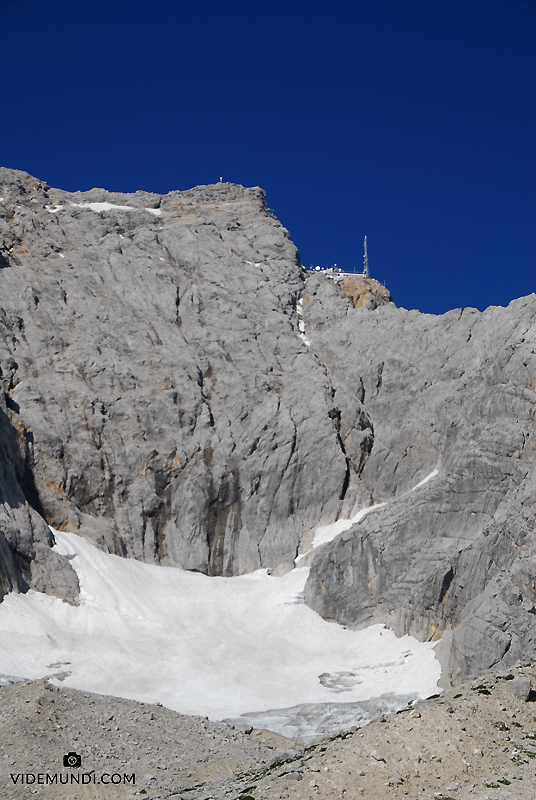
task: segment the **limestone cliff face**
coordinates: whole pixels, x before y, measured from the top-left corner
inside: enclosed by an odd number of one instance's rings
[[[6,447],[17,450],[20,467],[6,454],[12,490],[4,492],[0,514],[6,521],[4,561],[35,558],[30,545],[23,547],[8,525],[23,530],[28,542],[49,537],[45,524],[78,530],[115,553],[227,576],[262,567],[290,569],[302,536],[337,514],[352,468],[339,435],[334,391],[322,364],[298,337],[296,303],[303,291],[304,276],[296,249],[282,225],[265,210],[262,190],[224,184],[161,196],[142,193],[119,195],[98,190],[73,194],[52,189],[22,172],[0,171],[2,259],[0,313],[0,363],[5,393],[4,422]],[[370,423],[358,401],[346,424],[359,430]],[[5,577],[4,590],[18,583]]]
[[[67,561],[52,552],[48,525],[80,532],[111,552],[152,562],[177,565],[215,575],[231,575],[262,567],[289,570],[297,553],[308,550],[315,527],[374,503],[387,503],[314,554],[305,600],[326,617],[357,626],[383,620],[399,631],[442,640],[443,660],[452,674],[471,673],[536,654],[535,452],[536,296],[524,298],[502,308],[456,310],[439,317],[396,308],[384,286],[355,276],[340,285],[320,275],[306,276],[287,231],[266,209],[262,191],[224,183],[161,196],[139,192],[128,196],[97,190],[71,194],[51,188],[22,172],[0,170],[0,418],[0,594],[34,587],[76,602],[77,580]]]
[[[536,296],[525,297],[503,308],[455,310],[439,317],[385,305],[372,312],[351,308],[328,284],[310,281],[307,285],[303,307],[309,310],[307,332],[336,389],[362,381],[361,399],[374,427],[374,446],[357,482],[360,504],[387,503],[320,550],[313,561],[305,600],[326,617],[356,625],[385,620],[399,632],[438,639],[446,630],[444,659],[455,674],[474,673],[497,664],[535,656],[536,575],[534,502],[536,489],[534,419],[536,392]],[[413,488],[437,469],[438,474],[418,488]]]

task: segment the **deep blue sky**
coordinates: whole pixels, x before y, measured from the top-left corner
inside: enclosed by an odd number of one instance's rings
[[[536,0],[299,0],[225,0],[185,1],[93,0],[85,4],[66,0],[0,0],[3,66],[0,165],[22,169],[67,191],[97,186],[120,191],[148,190],[162,192],[223,180],[265,187],[268,204],[290,231],[306,265],[335,263],[346,269],[361,268],[363,235],[368,234],[371,274],[386,283],[398,305],[438,313],[460,306],[506,305],[511,299],[536,290]]]

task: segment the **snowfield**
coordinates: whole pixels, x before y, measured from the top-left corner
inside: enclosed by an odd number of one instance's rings
[[[441,672],[431,643],[421,643],[409,636],[398,638],[381,624],[356,632],[324,620],[301,600],[309,569],[297,568],[282,577],[272,577],[264,570],[233,578],[210,577],[170,567],[156,566],[103,553],[80,536],[54,530],[57,551],[69,557],[80,579],[81,593],[78,608],[33,590],[25,594],[8,594],[0,606],[0,673],[34,678],[55,675],[54,681],[74,688],[164,705],[182,713],[204,715],[214,720],[303,704],[350,703],[376,698],[385,693],[425,697],[434,693]]]

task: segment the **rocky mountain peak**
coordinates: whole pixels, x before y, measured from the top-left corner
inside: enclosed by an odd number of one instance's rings
[[[76,601],[78,581],[67,560],[52,551],[49,526],[80,533],[107,551],[144,561],[229,577],[265,566],[280,574],[293,568],[296,557],[313,549],[305,600],[325,617],[358,627],[382,620],[397,631],[429,639],[442,637],[444,671],[457,677],[512,663],[534,650],[534,453],[535,295],[512,302],[508,308],[458,309],[438,317],[397,308],[379,282],[352,275],[340,282],[305,273],[288,232],[266,207],[263,190],[222,183],[166,194],[61,191],[20,171],[1,169],[0,174],[0,365],[4,391],[0,396],[0,583],[2,593],[34,587]],[[312,548],[316,530],[379,503],[385,504],[319,547]]]

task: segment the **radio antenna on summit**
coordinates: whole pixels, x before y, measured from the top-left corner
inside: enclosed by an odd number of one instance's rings
[[[364,251],[363,270],[363,274],[364,278],[368,280],[370,277],[368,261],[367,244],[367,236],[365,236],[364,241]]]

